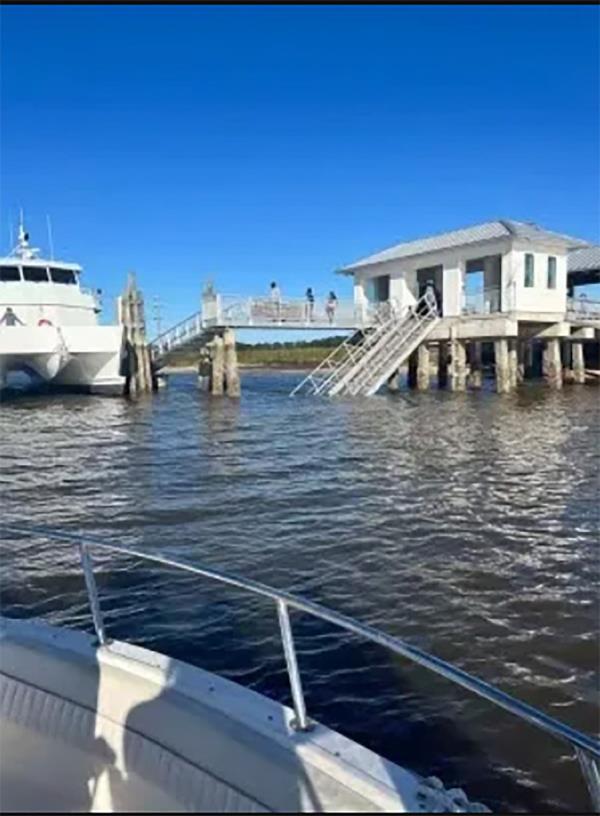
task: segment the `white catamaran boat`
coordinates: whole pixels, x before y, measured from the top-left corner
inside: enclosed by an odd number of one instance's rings
[[[477,678],[405,642],[314,603],[249,580],[138,551],[90,537],[3,524],[1,528],[6,537],[41,536],[78,547],[97,637],[32,621],[0,618],[0,809],[11,812],[377,812],[456,813],[488,811],[486,804],[472,803],[460,788],[447,789],[437,777],[423,778],[308,718],[292,632],[290,611],[311,615],[379,644],[457,684],[561,740],[579,759],[596,810],[600,805],[599,743]],[[93,569],[92,552],[127,554],[250,592],[272,602],[277,609],[294,710],[262,695],[203,670],[146,649],[110,639],[104,625]]]
[[[123,328],[118,325],[98,325],[100,306],[97,296],[80,285],[81,267],[77,264],[42,259],[39,251],[29,245],[29,237],[21,222],[17,245],[7,257],[0,258],[0,390],[5,386],[9,372],[22,371],[54,386],[97,393],[123,393],[125,379],[120,373],[123,348]]]

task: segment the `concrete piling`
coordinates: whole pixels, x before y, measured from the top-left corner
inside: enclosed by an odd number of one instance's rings
[[[585,369],[584,348],[582,342],[573,342],[571,347],[572,361],[572,381],[576,384],[585,384]]]
[[[519,379],[518,348],[518,344],[516,339],[512,338],[508,340],[508,358],[509,380],[509,385],[511,391],[518,385]]]
[[[221,396],[224,392],[224,380],[225,360],[223,338],[217,334],[210,343],[210,350],[211,366],[209,388],[211,395],[216,396]]]
[[[462,391],[466,390],[466,347],[464,341],[453,338],[450,344],[450,353],[451,357],[450,362],[449,382],[451,391]]]
[[[545,380],[550,387],[556,390],[561,389],[563,384],[563,376],[561,358],[560,340],[556,338],[552,338],[545,342],[543,354],[543,371]]]
[[[449,345],[444,341],[440,341],[438,345],[438,387],[443,388],[447,387],[448,383],[449,353]]]
[[[417,366],[416,385],[417,389],[423,391],[429,389],[430,381],[430,351],[427,344],[421,344],[417,350]]]
[[[225,329],[223,341],[224,345],[224,366],[225,388],[226,394],[230,397],[235,398],[239,398],[241,394],[241,387],[237,357],[235,335],[232,329]]]
[[[508,343],[506,339],[499,339],[494,341],[495,370],[496,384],[496,389],[497,393],[508,393],[511,389],[511,380],[509,366]]]

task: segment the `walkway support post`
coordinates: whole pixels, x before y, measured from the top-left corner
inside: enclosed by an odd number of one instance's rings
[[[224,388],[224,348],[223,339],[220,335],[216,334],[210,345],[211,364],[210,383],[210,393],[214,396],[219,396],[223,394]]]
[[[224,351],[224,369],[225,389],[228,396],[234,398],[239,398],[241,394],[241,389],[236,347],[236,343],[234,331],[230,328],[226,328],[223,335]]]
[[[548,385],[555,390],[561,390],[563,383],[563,378],[561,358],[560,340],[557,338],[553,338],[546,341],[543,353],[543,366],[544,376]]]

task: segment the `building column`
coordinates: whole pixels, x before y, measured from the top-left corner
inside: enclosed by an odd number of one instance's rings
[[[544,365],[543,366],[544,376],[549,386],[554,389],[561,389],[563,384],[562,369],[560,347],[560,339],[554,338],[546,341],[543,354]]]
[[[453,339],[451,343],[450,378],[450,387],[452,391],[462,391],[466,390],[466,347],[464,341]]]
[[[578,341],[574,341],[571,346],[572,360],[573,383],[578,384],[585,384],[585,359],[583,342]]]
[[[469,344],[468,349],[469,368],[468,385],[472,388],[477,389],[482,387],[483,376],[482,363],[482,345],[480,341],[476,341]]]
[[[508,342],[505,338],[494,341],[495,368],[496,386],[497,393],[509,393],[511,386],[511,382],[509,366]]]
[[[427,344],[423,343],[417,348],[417,389],[423,391],[429,389],[430,381],[430,352]]]
[[[508,356],[509,378],[510,390],[515,389],[519,382],[518,361],[517,340],[512,338],[508,340]]]

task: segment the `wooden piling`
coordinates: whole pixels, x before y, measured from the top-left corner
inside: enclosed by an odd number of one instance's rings
[[[152,390],[154,386],[154,380],[149,349],[146,339],[146,328],[143,295],[137,286],[134,274],[130,272],[126,289],[118,302],[119,320],[124,329],[126,393],[134,397]]]
[[[227,396],[234,398],[239,398],[241,394],[241,387],[237,357],[235,335],[233,329],[227,328],[224,332],[224,336],[223,340],[224,346],[224,369],[225,389]]]

